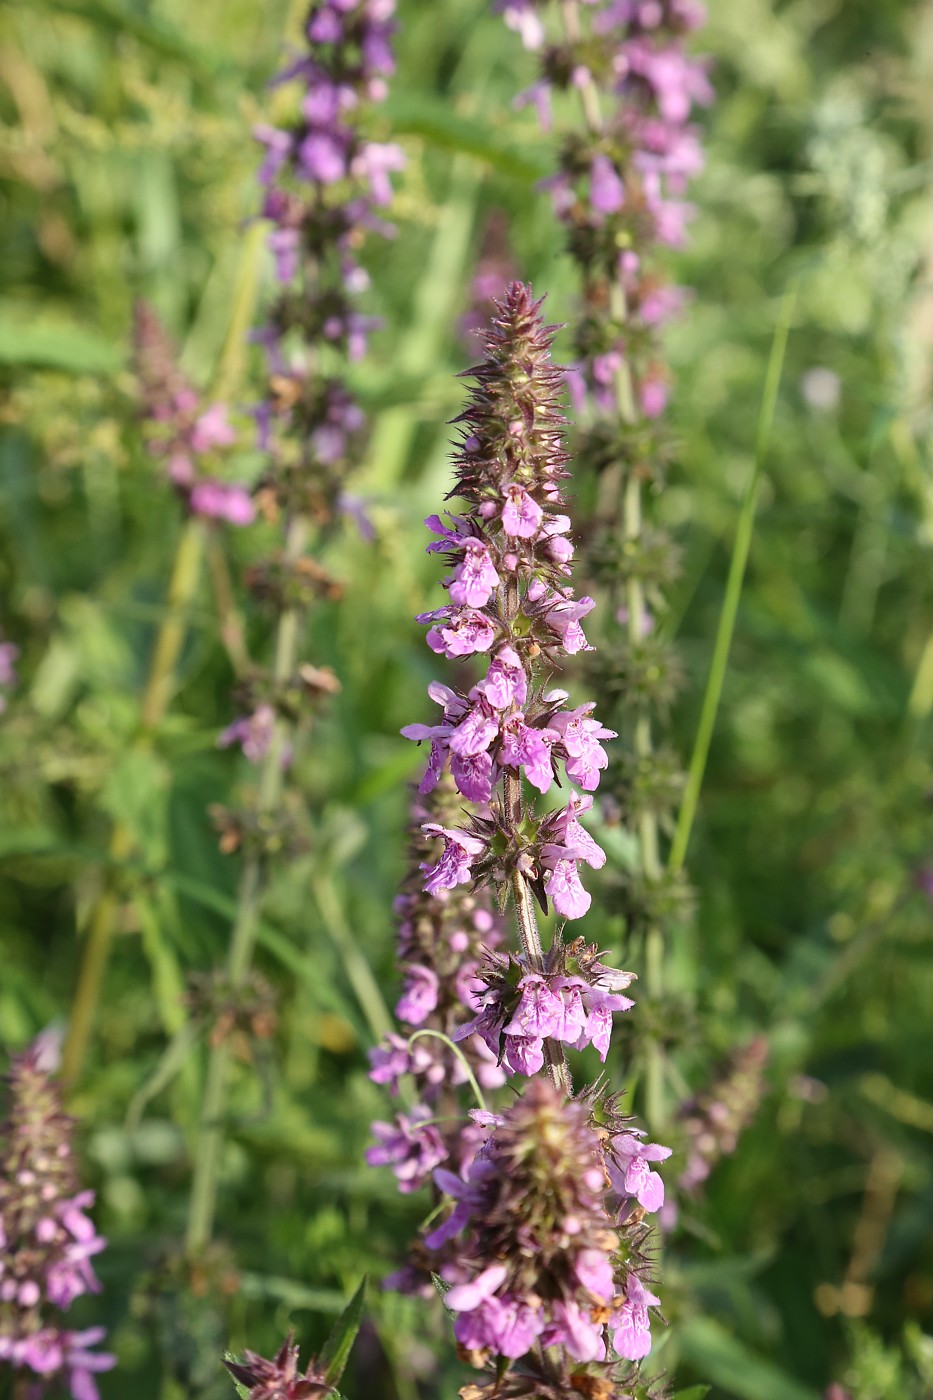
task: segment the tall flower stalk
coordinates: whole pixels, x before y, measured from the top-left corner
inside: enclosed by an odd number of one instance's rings
[[[657,423],[667,403],[667,378],[657,332],[683,303],[684,291],[667,283],[657,253],[684,244],[691,208],[685,197],[688,181],[702,168],[702,154],[691,114],[712,97],[704,63],[685,53],[685,38],[704,21],[703,8],[693,0],[500,0],[495,6],[528,47],[541,53],[540,79],[520,100],[534,103],[549,129],[553,93],[577,94],[581,125],[563,132],[556,175],[547,181],[556,214],[566,227],[569,250],[580,270],[583,303],[573,329],[577,362],[569,383],[584,426],[578,442],[578,461],[597,475],[597,516],[587,546],[585,567],[601,581],[625,639],[612,638],[610,659],[594,667],[594,684],[603,698],[621,702],[628,753],[616,791],[639,851],[638,868],[629,881],[629,927],[644,933],[646,991],[656,1007],[664,992],[664,928],[684,897],[679,866],[666,870],[662,839],[683,786],[676,757],[658,742],[655,731],[679,684],[677,662],[660,636],[665,588],[677,574],[677,554],[665,533],[651,524],[645,508],[662,486],[668,449]],[[663,1057],[656,1036],[647,1050],[646,1097],[648,1117],[655,1126],[665,1120]]]
[[[582,823],[608,760],[603,741],[616,737],[595,718],[593,703],[576,704],[551,682],[568,657],[591,649],[581,624],[595,603],[576,596],[570,581],[573,550],[561,486],[569,474],[560,399],[564,374],[549,358],[553,335],[528,287],[513,282],[497,307],[482,362],[466,372],[474,380],[454,456],[456,513],[426,521],[449,568],[446,604],[422,616],[431,650],[452,660],[480,657],[486,674],[463,693],[437,681],[428,688],[441,716],[402,730],[408,738],[431,746],[420,793],[435,806],[421,831],[435,849],[420,861],[421,889],[443,910],[493,894],[513,921],[468,980],[432,965],[432,949],[408,966],[399,1017],[410,1025],[423,1023],[443,1002],[460,1001],[441,1046],[460,1045],[466,1065],[484,1063],[530,1083],[498,1112],[483,1105],[450,1126],[451,1108],[438,1113],[418,1036],[394,1039],[375,1054],[373,1078],[392,1083],[407,1071],[418,1086],[420,1102],[392,1126],[378,1123],[370,1162],[392,1164],[404,1192],[433,1178],[441,1221],[422,1238],[396,1284],[412,1289],[432,1273],[441,1278],[462,1355],[496,1379],[464,1388],[462,1396],[646,1396],[638,1366],[650,1349],[649,1309],[655,1306],[644,1216],[663,1204],[663,1184],[650,1165],[669,1156],[669,1149],[643,1142],[603,1085],[573,1092],[570,1055],[592,1045],[605,1061],[615,1015],[633,1004],[623,993],[633,977],[602,962],[598,948],[557,929],[545,948],[537,911],[576,920],[590,908],[579,867],[601,867],[606,857]],[[557,808],[541,800],[564,782],[580,786]],[[437,799],[447,783],[457,789],[461,811],[453,816],[449,794]]]
[[[303,25],[305,48],[275,81],[292,84],[299,95],[295,120],[278,127],[262,126],[255,133],[266,154],[259,175],[279,293],[255,338],[264,346],[268,368],[267,391],[255,414],[267,464],[254,496],[261,513],[282,528],[282,550],[250,572],[252,591],[276,613],[272,667],[247,679],[243,712],[221,736],[221,744],[237,742],[260,770],[254,810],[240,822],[227,823],[225,846],[244,848],[235,915],[227,956],[225,987],[235,995],[249,980],[271,856],[282,847],[279,811],[296,729],[306,704],[339,688],[330,671],[300,663],[302,622],[315,598],[336,596],[340,588],[308,553],[308,547],[341,513],[354,508],[342,489],[358,448],[363,416],[340,376],[346,360],[362,356],[373,320],[358,310],[354,299],[369,283],[356,254],[367,232],[391,233],[378,213],[391,199],[390,172],[402,166],[398,147],[369,140],[363,131],[367,110],[384,98],[391,73],[394,0],[322,0],[311,5]],[[214,1041],[208,1062],[189,1208],[186,1248],[193,1255],[204,1249],[213,1232],[230,1067],[230,1048],[222,1036]]]
[[[87,1212],[94,1204],[94,1193],[80,1188],[74,1155],[73,1120],[62,1111],[61,1092],[52,1075],[59,1059],[56,1037],[46,1033],[12,1060],[7,1077],[8,1117],[0,1132],[0,1372],[13,1373],[15,1394],[42,1397],[51,1385],[65,1385],[75,1400],[98,1400],[95,1374],[112,1368],[116,1358],[95,1348],[105,1335],[102,1326],[77,1331],[62,1325],[61,1317],[80,1296],[101,1291],[91,1261],[105,1246]]]

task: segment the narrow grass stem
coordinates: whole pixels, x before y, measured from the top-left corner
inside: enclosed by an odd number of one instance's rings
[[[82,1073],[96,1014],[120,905],[119,887],[120,867],[132,853],[134,842],[133,832],[124,822],[114,824],[108,845],[108,864],[101,889],[90,912],[62,1056],[62,1079],[67,1086],[75,1083]],[[206,530],[203,521],[193,517],[187,521],[180,535],[171,572],[165,615],[157,634],[140,707],[140,717],[134,748],[150,747],[176,685],[176,668],[186,634],[188,613],[199,582]]]
[[[208,1244],[213,1232],[224,1132],[224,1125],[230,1058],[228,1046],[222,1041],[211,1049],[208,1061],[193,1172],[186,1241],[189,1256],[197,1255]],[[259,850],[251,850],[244,859],[237,895],[237,910],[227,955],[227,975],[234,988],[243,984],[249,975],[258,932],[265,886],[265,857]],[[283,763],[290,735],[290,724],[280,715],[276,719],[271,742],[261,764],[257,807],[260,820],[276,811],[281,797]],[[300,608],[290,606],[281,613],[276,632],[273,668],[273,682],[277,688],[289,679],[296,666]],[[287,526],[284,556],[287,564],[296,562],[303,550],[308,532],[307,521],[298,515]]]
[[[723,687],[752,538],[764,463],[770,443],[778,392],[782,376],[785,352],[797,294],[796,279],[786,288],[781,304],[773,337],[757,425],[754,461],[739,515],[723,603],[719,619],[712,658],[685,790],[678,817],[668,863],[671,870],[680,870],[684,860],[696,812]]]

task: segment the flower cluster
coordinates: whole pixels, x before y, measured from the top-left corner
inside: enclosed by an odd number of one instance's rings
[[[410,872],[396,901],[399,959],[405,982],[394,1012],[405,1032],[390,1034],[370,1052],[372,1080],[397,1095],[404,1077],[409,1076],[418,1100],[392,1124],[379,1122],[372,1125],[377,1144],[366,1152],[370,1165],[393,1165],[402,1192],[411,1192],[430,1180],[434,1168],[447,1162],[459,1169],[471,1159],[481,1141],[471,1124],[455,1117],[460,1091],[471,1071],[484,1091],[498,1088],[506,1079],[495,1054],[479,1036],[465,1036],[462,1029],[474,1012],[474,996],[481,987],[480,968],[483,950],[494,950],[502,939],[501,919],[493,914],[486,896],[456,889],[440,900],[424,892],[419,868],[432,839],[422,829],[430,816],[444,817],[447,809],[456,807],[456,796],[448,777],[427,798],[417,797],[414,804]],[[461,1041],[458,1054],[451,1049],[454,1040]]]
[[[19,649],[14,643],[0,640],[0,715],[6,710],[7,698],[4,692],[12,689],[16,686],[18,678],[15,668],[15,664],[19,655]]]
[[[543,17],[547,0],[506,1],[495,5],[528,48],[542,52],[541,73],[535,85],[518,99],[520,104],[534,103],[546,128],[551,126],[551,93],[572,88],[584,92],[586,131],[568,134],[562,146],[558,172],[547,182],[557,215],[567,226],[571,249],[585,271],[588,309],[577,334],[583,373],[570,379],[581,406],[586,388],[603,411],[615,411],[618,373],[638,358],[637,399],[641,414],[652,419],[664,410],[667,394],[664,373],[652,352],[655,330],[681,308],[683,292],[665,283],[650,256],[655,245],[682,246],[692,208],[685,197],[689,181],[701,171],[704,159],[692,117],[694,108],[713,100],[705,62],[685,53],[685,38],[705,21],[704,9],[694,0],[586,0],[585,13],[577,3],[564,7],[564,31],[559,41],[549,44]],[[623,295],[607,315],[606,282],[615,282]]]
[[[386,97],[387,79],[395,69],[392,48],[394,0],[322,0],[311,5],[303,27],[307,47],[276,77],[275,86],[290,85],[296,93],[294,119],[277,126],[260,125],[254,133],[265,153],[258,177],[262,192],[261,217],[269,223],[268,245],[274,260],[279,292],[254,338],[264,347],[268,371],[266,395],[256,409],[260,445],[267,462],[254,496],[262,516],[300,530],[299,521],[325,528],[341,515],[353,518],[366,536],[372,529],[360,502],[345,491],[344,482],[355,461],[365,423],[364,414],[340,377],[340,356],[358,359],[365,353],[368,331],[377,323],[356,308],[355,299],[369,284],[357,255],[367,233],[390,234],[393,230],[376,214],[393,197],[388,174],[404,164],[400,148],[368,139],[364,133],[366,112]],[[340,689],[335,677],[321,669],[304,667],[296,678],[255,676],[246,684],[242,711],[218,738],[222,747],[238,744],[249,762],[260,763],[274,746],[283,767],[291,761],[291,743],[272,744],[282,721],[295,722],[305,707],[301,702]],[[301,548],[288,550],[250,571],[247,582],[258,599],[282,612],[307,606],[315,597],[339,597],[339,585]],[[307,684],[307,671],[323,682]]]
[[[532,1076],[544,1066],[544,1043],[548,1038],[581,1050],[592,1043],[604,1062],[609,1049],[613,1013],[628,1011],[634,1003],[620,993],[635,977],[607,966],[598,960],[598,948],[585,946],[581,938],[568,946],[556,941],[540,970],[529,968],[527,956],[490,954],[482,973],[484,989],[476,998],[482,1010],[457,1031],[457,1039],[478,1034],[498,1061],[503,1060],[513,1072]]]
[[[660,347],[661,327],[681,309],[687,294],[666,279],[662,255],[683,245],[692,209],[686,193],[704,163],[694,114],[713,99],[705,61],[688,53],[689,37],[705,20],[698,0],[574,0],[552,7],[544,0],[502,0],[495,6],[540,60],[538,81],[516,101],[535,104],[544,125],[550,130],[552,99],[557,92],[575,97],[580,118],[560,136],[556,172],[546,183],[580,274],[582,304],[574,325],[575,363],[567,381],[582,428],[575,447],[579,465],[599,477],[600,514],[587,531],[586,569],[609,603],[603,614],[621,626],[592,667],[593,690],[611,721],[622,710],[626,753],[615,769],[609,794],[613,813],[624,821],[637,840],[641,861],[621,877],[628,928],[661,936],[674,911],[683,908],[688,891],[679,869],[663,867],[659,836],[682,797],[683,781],[678,757],[654,738],[680,685],[680,668],[657,623],[665,611],[665,592],[679,572],[679,553],[665,532],[651,524],[643,497],[648,484],[654,497],[662,485],[670,447],[659,419],[667,405],[668,377]]]
[[[657,1305],[644,1253],[645,1217],[663,1205],[663,1184],[650,1165],[669,1156],[669,1149],[646,1142],[595,1089],[573,1096],[565,1050],[592,1047],[606,1060],[613,1016],[633,1005],[622,993],[633,977],[602,962],[598,947],[557,934],[544,954],[534,905],[576,918],[590,906],[577,867],[603,865],[604,854],[582,823],[607,762],[603,741],[614,736],[593,716],[593,704],[574,705],[550,678],[565,657],[590,649],[581,625],[594,600],[575,596],[570,580],[573,551],[561,490],[567,464],[557,392],[562,373],[549,360],[554,328],[545,326],[529,288],[513,283],[496,307],[482,362],[467,372],[474,381],[455,453],[457,513],[426,521],[446,562],[448,604],[423,616],[431,650],[459,662],[478,655],[486,674],[462,691],[435,681],[428,692],[442,712],[437,723],[408,725],[405,736],[431,745],[422,784],[421,838],[413,854],[420,871],[402,898],[405,986],[397,1012],[402,1021],[444,1033],[444,1053],[395,1036],[373,1053],[373,1078],[396,1087],[402,1073],[415,1077],[420,1101],[394,1125],[378,1124],[369,1162],[392,1165],[406,1193],[432,1177],[445,1218],[419,1241],[393,1285],[413,1292],[432,1274],[449,1286],[445,1297],[463,1353],[478,1366],[489,1365],[509,1396],[618,1395],[624,1362],[639,1363],[650,1349],[649,1309]],[[494,1113],[484,1103],[465,1122],[453,1096],[459,1074],[449,1058],[449,1040],[459,1047],[478,1087],[493,1088],[504,1071],[530,1077],[523,1096]],[[492,888],[515,912],[520,949],[507,949],[502,929],[480,955],[461,914]],[[539,812],[531,793],[544,795],[564,780],[580,785],[559,808]],[[451,917],[466,968],[449,965],[445,918]],[[485,1396],[488,1390],[470,1385],[463,1394]]]
[[[0,1362],[29,1380],[29,1395],[41,1395],[46,1385],[57,1379],[68,1386],[75,1400],[97,1400],[94,1373],[112,1368],[115,1358],[92,1349],[105,1336],[102,1327],[76,1331],[62,1327],[57,1319],[80,1295],[101,1291],[90,1260],[105,1246],[87,1213],[94,1200],[93,1192],[78,1189],[72,1143],[72,1121],[62,1111],[60,1093],[50,1074],[58,1059],[57,1043],[46,1035],[13,1059],[8,1074],[9,1116],[2,1132],[0,1178]]]
[[[569,707],[567,690],[548,688],[547,677],[563,658],[589,648],[580,622],[595,605],[591,597],[576,598],[569,581],[573,549],[560,486],[567,473],[558,396],[562,373],[549,360],[554,328],[542,325],[539,306],[525,286],[512,283],[486,338],[486,359],[468,372],[476,381],[467,407],[457,420],[462,430],[454,461],[457,481],[451,493],[468,503],[468,512],[427,519],[428,528],[439,537],[427,550],[442,554],[450,571],[445,584],[450,602],[418,618],[429,625],[427,640],[432,650],[455,660],[478,654],[488,659],[485,676],[464,694],[438,682],[428,692],[441,711],[438,723],[409,725],[401,732],[410,739],[430,742],[430,754],[420,791],[428,794],[448,766],[458,791],[471,803],[491,806],[491,815],[466,829],[434,825],[429,832],[444,843],[439,860],[425,863],[425,888],[436,895],[481,875],[502,882],[518,870],[546,909],[548,897],[566,918],[579,917],[590,904],[577,876],[580,862],[599,867],[605,856],[578,820],[588,802],[575,795],[561,813],[535,819],[529,811],[517,823],[504,794],[521,773],[540,794],[548,793],[561,771],[589,792],[596,789],[608,760],[601,741],[615,736],[593,716],[593,704]]]
[[[485,1115],[492,1134],[465,1174],[458,1178],[441,1169],[436,1177],[456,1204],[446,1220],[425,1239],[429,1248],[437,1248],[455,1235],[462,1236],[455,1262],[441,1276],[455,1280],[445,1295],[445,1306],[455,1314],[454,1330],[459,1342],[479,1364],[492,1355],[515,1360],[526,1356],[536,1344],[564,1349],[561,1364],[611,1362],[611,1350],[626,1360],[641,1360],[650,1350],[649,1309],[659,1304],[646,1279],[646,1264],[638,1249],[643,1236],[640,1222],[619,1233],[620,1221],[631,1220],[637,1203],[643,1212],[657,1210],[663,1201],[663,1185],[648,1163],[668,1156],[668,1149],[643,1144],[621,1121],[597,1128],[590,1103],[583,1099],[568,1100],[546,1078],[536,1079],[502,1115]]]
[[[254,133],[266,152],[259,176],[263,191],[261,214],[271,225],[268,241],[281,290],[266,324],[257,334],[270,363],[269,394],[258,411],[262,445],[274,459],[266,478],[267,505],[288,503],[317,518],[327,518],[335,508],[353,508],[341,498],[341,482],[350,466],[364,416],[338,376],[329,376],[321,369],[330,347],[355,360],[365,353],[368,333],[377,322],[357,309],[354,298],[368,287],[368,276],[356,255],[366,233],[392,234],[379,212],[392,201],[390,175],[405,163],[400,147],[366,138],[360,116],[384,99],[394,66],[392,47],[394,0],[322,0],[311,5],[303,29],[308,48],[279,74],[276,84],[290,83],[301,93],[294,121],[278,126],[259,126]],[[315,371],[302,347],[315,347]]]
[[[685,1168],[678,1179],[679,1189],[695,1194],[719,1160],[735,1151],[740,1135],[754,1117],[764,1095],[764,1072],[769,1054],[768,1042],[764,1036],[758,1036],[732,1053],[715,1076],[711,1085],[681,1105],[678,1115],[687,1137],[688,1145]]]
[[[148,429],[148,447],[151,454],[165,459],[168,477],[193,514],[239,526],[250,525],[256,514],[250,491],[243,485],[222,480],[213,473],[222,453],[236,442],[236,432],[227,419],[227,407],[222,403],[205,404],[178,366],[173,347],[153,308],[140,300],[134,310],[134,353],[142,414]]]

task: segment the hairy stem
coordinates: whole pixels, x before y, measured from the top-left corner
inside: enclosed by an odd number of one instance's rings
[[[187,1252],[193,1256],[202,1251],[212,1236],[216,1206],[230,1061],[229,1049],[223,1041],[210,1049],[194,1163],[186,1240]],[[265,884],[266,857],[254,848],[244,858],[237,895],[237,912],[228,949],[227,976],[234,988],[242,985],[249,976],[260,920]],[[290,734],[290,724],[279,714],[260,771],[257,808],[260,819],[275,812],[281,799],[283,762]],[[277,626],[272,680],[277,688],[289,680],[296,665],[300,609],[293,606],[283,610]],[[293,563],[301,556],[308,532],[306,519],[298,516],[289,523],[286,534],[285,563]]]

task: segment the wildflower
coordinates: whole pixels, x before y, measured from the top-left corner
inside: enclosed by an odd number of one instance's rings
[[[57,1040],[46,1033],[12,1060],[8,1076],[9,1113],[0,1141],[0,1363],[33,1377],[37,1395],[45,1383],[57,1379],[67,1386],[75,1400],[98,1400],[94,1374],[111,1368],[116,1360],[109,1354],[92,1350],[104,1337],[103,1327],[76,1331],[62,1327],[56,1317],[82,1295],[101,1291],[90,1260],[106,1246],[87,1213],[94,1200],[93,1192],[79,1190],[72,1143],[73,1122],[62,1112],[60,1091],[50,1074],[58,1059]]]
[[[134,311],[134,357],[138,380],[142,416],[147,430],[147,446],[152,455],[166,459],[168,477],[192,514],[241,526],[251,524],[256,515],[251,492],[242,484],[220,480],[213,471],[237,440],[237,432],[227,419],[228,407],[219,401],[203,406],[201,398],[178,367],[173,347],[154,310],[141,300]]]

